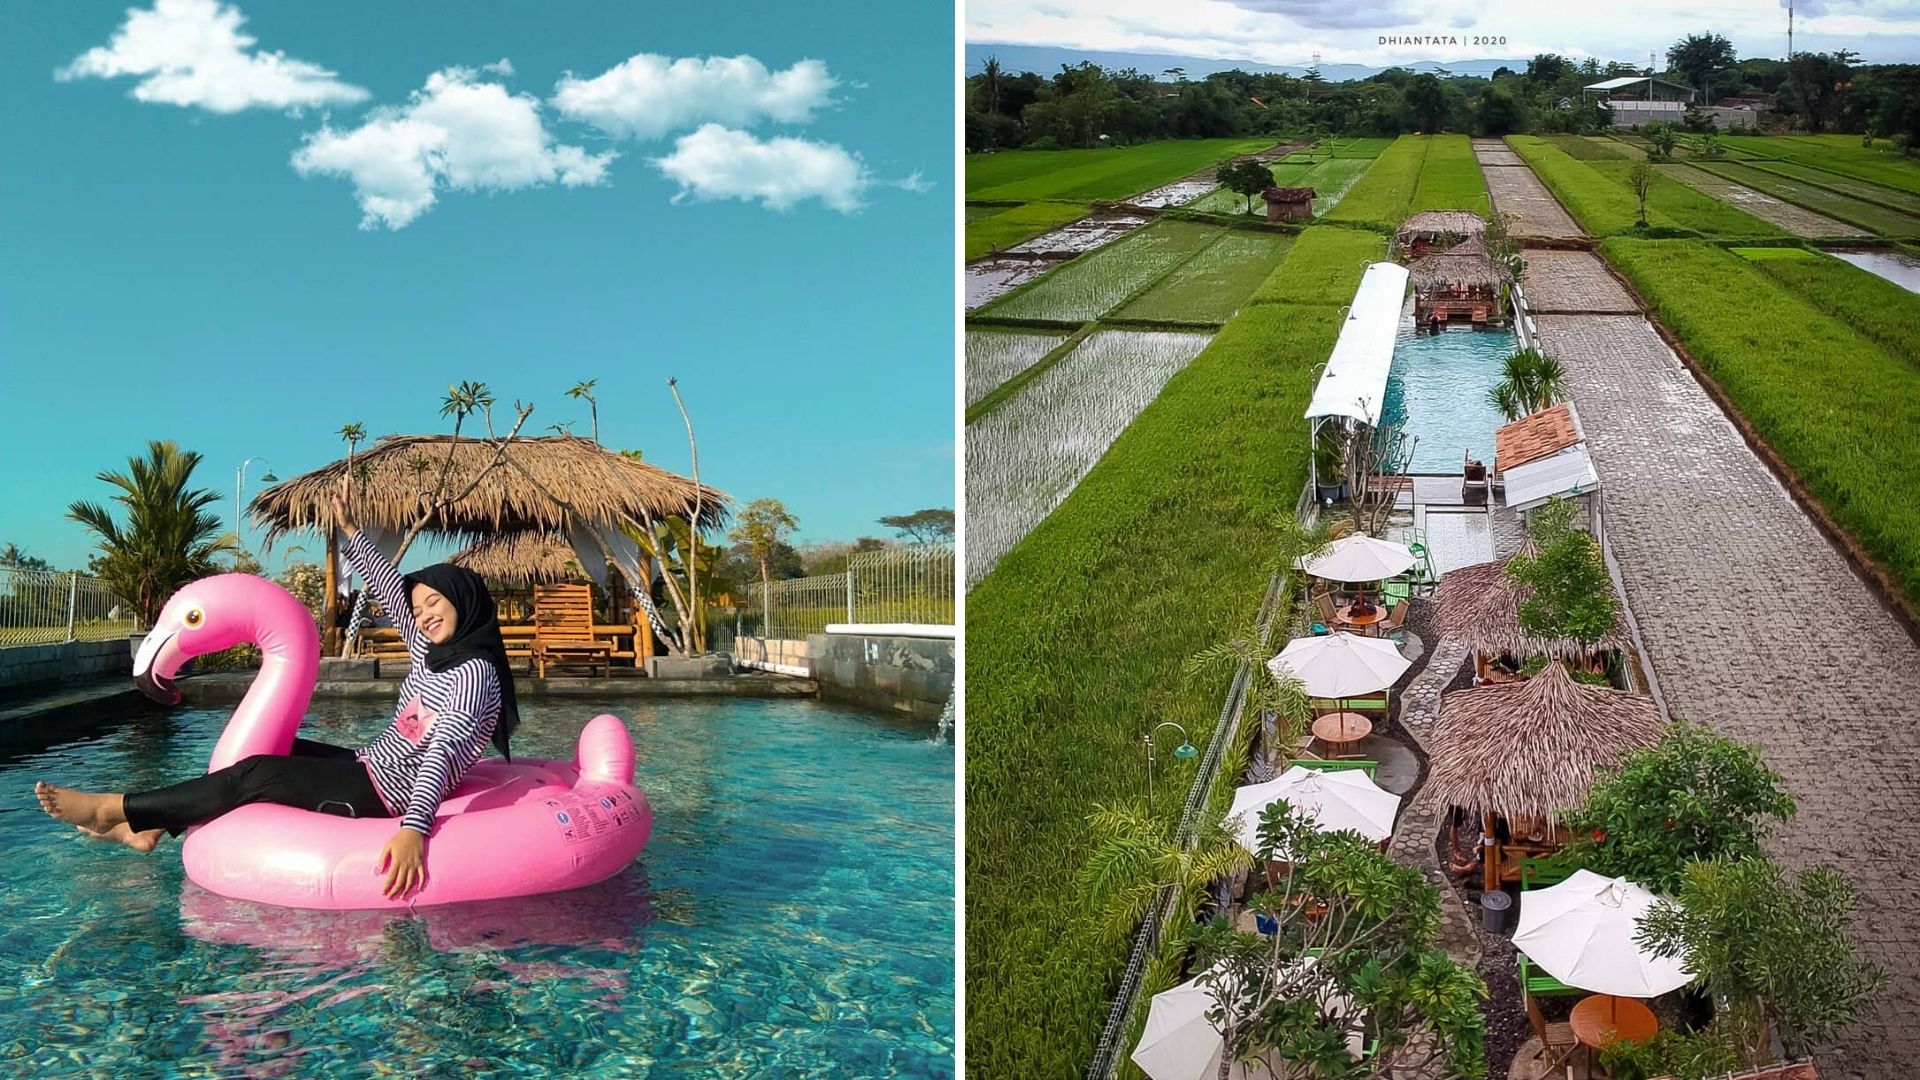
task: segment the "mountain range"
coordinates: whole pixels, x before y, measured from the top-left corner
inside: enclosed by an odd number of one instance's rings
[[[1181,68],[1188,78],[1197,79],[1213,73],[1238,69],[1252,73],[1278,73],[1301,77],[1308,71],[1305,66],[1265,64],[1247,60],[1211,59],[1165,54],[1091,51],[1042,46],[967,43],[966,48],[967,74],[980,74],[989,55],[997,58],[1003,70],[1012,73],[1030,71],[1049,76],[1059,71],[1061,65],[1074,66],[1085,60],[1107,69],[1120,70],[1130,68],[1159,77],[1170,68]],[[1454,75],[1489,76],[1502,65],[1518,72],[1526,70],[1526,58],[1464,60],[1453,62],[1422,60],[1396,65],[1420,73],[1444,70]],[[1328,63],[1320,65],[1321,79],[1331,82],[1360,80],[1388,69],[1358,64]]]

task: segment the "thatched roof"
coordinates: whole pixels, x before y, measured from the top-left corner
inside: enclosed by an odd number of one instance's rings
[[[1427,794],[1443,804],[1506,815],[1557,818],[1560,813],[1583,804],[1598,767],[1615,764],[1631,750],[1652,746],[1664,728],[1656,703],[1646,695],[1576,683],[1562,664],[1551,664],[1526,682],[1491,685],[1445,693],[1431,748]]]
[[[473,570],[492,583],[521,587],[537,584],[580,583],[590,580],[580,566],[572,546],[564,536],[550,532],[520,532],[490,537],[450,557],[447,561]]]
[[[1495,287],[1510,280],[1511,274],[1505,266],[1495,262],[1478,239],[1467,239],[1442,252],[1428,254],[1409,265],[1410,276],[1416,289],[1453,285]]]
[[[1284,203],[1309,201],[1316,197],[1316,190],[1311,187],[1284,187],[1270,186],[1262,192],[1263,199],[1270,203]]]
[[[596,525],[612,525],[622,512],[636,519],[691,515],[697,490],[690,479],[604,449],[587,438],[558,435],[516,439],[507,454],[554,494],[566,500]],[[479,440],[463,438],[454,447],[449,436],[386,436],[354,458],[367,472],[355,478],[355,517],[365,527],[403,530],[412,524],[426,492],[433,489],[452,445],[449,491],[460,492],[493,458],[494,448]],[[466,499],[446,512],[445,521],[430,528],[434,534],[466,538],[564,529],[566,513],[515,467],[505,463],[489,472]],[[251,517],[268,528],[268,541],[298,529],[333,526],[331,499],[348,464],[344,459],[265,489],[247,507]],[[730,496],[701,484],[701,525],[709,530],[725,524]]]
[[[1416,239],[1435,240],[1443,237],[1470,238],[1483,236],[1487,223],[1477,215],[1467,211],[1449,210],[1433,210],[1414,214],[1404,220],[1396,233],[1396,240],[1403,246]]]
[[[1539,654],[1561,657],[1626,648],[1627,638],[1617,627],[1594,644],[1571,638],[1538,638],[1526,632],[1520,624],[1519,610],[1532,591],[1510,580],[1504,572],[1511,558],[1456,568],[1443,574],[1436,595],[1437,612],[1434,627],[1439,636],[1460,640],[1476,651],[1495,654],[1510,653],[1522,658]],[[1531,539],[1522,547],[1522,552],[1532,551]]]

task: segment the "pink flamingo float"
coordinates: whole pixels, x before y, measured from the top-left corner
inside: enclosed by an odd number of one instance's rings
[[[294,908],[388,909],[528,895],[572,889],[603,881],[630,865],[649,839],[652,816],[644,792],[633,784],[634,756],[628,730],[616,716],[600,714],[579,735],[575,761],[482,759],[442,803],[426,851],[426,884],[406,901],[385,898],[376,859],[395,828],[394,819],[344,817],[269,804],[249,804],[187,831],[181,857],[189,880],[221,896]],[[313,617],[302,603],[280,586],[249,574],[224,574],[190,583],[169,599],[134,659],[134,679],[143,692],[168,705],[181,701],[172,679],[190,658],[250,642],[262,650],[262,665],[210,756],[209,773],[257,754],[288,755],[318,675],[319,641]]]

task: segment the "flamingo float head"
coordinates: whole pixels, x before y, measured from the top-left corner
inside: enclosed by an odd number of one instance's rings
[[[240,643],[256,643],[268,659],[316,668],[319,648],[317,627],[307,607],[278,584],[251,574],[224,574],[201,579],[182,587],[165,605],[134,658],[133,675],[139,690],[163,704],[177,704],[181,699],[172,679],[191,657],[222,651]]]

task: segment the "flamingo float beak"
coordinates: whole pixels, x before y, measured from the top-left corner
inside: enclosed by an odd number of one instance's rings
[[[175,630],[164,634],[151,634],[144,640],[135,658],[133,675],[136,687],[150,699],[165,705],[178,704],[182,699],[172,678],[187,658],[173,645],[179,631]]]

